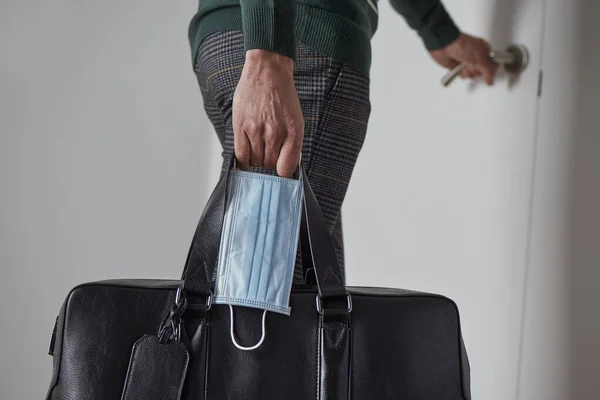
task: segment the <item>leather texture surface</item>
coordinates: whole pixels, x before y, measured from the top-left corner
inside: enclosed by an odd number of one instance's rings
[[[132,347],[144,335],[156,335],[163,321],[173,308],[178,291],[183,285],[187,309],[183,315],[181,342],[190,355],[181,398],[185,400],[373,400],[470,400],[468,362],[462,341],[458,308],[451,300],[442,296],[398,289],[346,287],[341,275],[334,248],[322,214],[302,168],[304,183],[304,220],[301,230],[309,249],[302,249],[307,253],[317,285],[294,285],[290,296],[291,316],[270,312],[266,321],[267,339],[257,350],[243,351],[235,347],[230,339],[230,317],[228,305],[210,305],[209,297],[214,283],[229,173],[225,173],[213,192],[200,221],[189,252],[183,281],[137,280],[115,280],[85,284],[77,287],[69,294],[58,317],[53,355],[55,368],[46,400],[119,400],[125,385]],[[236,310],[235,337],[243,347],[257,342],[262,332],[262,310],[240,307]],[[146,384],[141,381],[139,391],[149,400],[164,400],[160,393],[144,392]]]
[[[336,315],[322,315],[320,327],[319,364],[319,389],[318,387],[319,400],[329,400],[350,399],[349,394],[351,355],[350,346],[351,340],[350,317],[345,311]]]
[[[166,344],[159,343],[159,338],[154,335],[145,335],[135,343],[132,352],[123,393],[122,400],[146,400],[154,398],[165,400],[180,400],[185,381],[189,358],[188,350],[182,342],[176,340]]]
[[[333,332],[323,333],[320,316],[315,308],[316,288],[294,288],[291,295],[292,317],[270,314],[267,320],[268,338],[257,351],[243,352],[235,348],[229,339],[229,311],[227,306],[214,305],[201,329],[196,329],[196,337],[183,339],[191,355],[183,396],[184,400],[271,400],[336,399],[371,400],[376,399],[429,400],[459,400],[470,399],[463,381],[470,372],[463,360],[458,310],[453,302],[445,297],[403,290],[348,287],[353,301],[350,335]],[[143,335],[156,333],[157,328],[172,306],[176,289],[182,281],[111,281],[87,284],[76,288],[68,297],[57,330],[54,379],[47,398],[53,400],[103,400],[120,399],[126,376],[132,346]],[[241,309],[236,312],[236,336],[243,346],[255,343],[261,334],[260,310]],[[324,359],[321,342],[330,342],[333,348],[343,348],[347,337],[349,346],[348,391],[347,396],[334,380],[343,375],[344,352],[340,351]],[[191,326],[203,319],[190,315],[185,323]],[[342,390],[327,397],[321,388]]]

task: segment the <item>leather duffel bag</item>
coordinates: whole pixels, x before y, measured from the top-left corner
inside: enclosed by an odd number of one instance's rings
[[[227,306],[211,304],[230,172],[225,172],[208,201],[195,233],[181,280],[112,280],[82,284],[69,292],[58,317],[51,346],[54,368],[47,400],[169,400],[173,399],[200,400],[386,400],[470,400],[469,364],[462,339],[458,308],[453,301],[443,296],[400,289],[345,286],[323,216],[305,173],[302,169],[304,184],[303,216],[300,230],[304,267],[313,271],[313,279],[293,286],[290,298],[291,315],[270,314],[266,322],[267,340],[255,351],[242,351],[232,344],[233,326]],[[236,314],[235,336],[240,343],[255,343],[261,337],[261,310],[240,307]]]

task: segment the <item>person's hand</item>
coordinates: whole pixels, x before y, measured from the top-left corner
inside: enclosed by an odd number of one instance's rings
[[[430,54],[437,63],[446,68],[451,69],[461,63],[466,63],[460,74],[461,78],[474,78],[482,75],[484,80],[489,86],[493,84],[498,65],[491,60],[490,55],[491,48],[488,42],[482,39],[467,34],[461,33],[457,39],[442,49],[431,51]]]
[[[297,91],[293,79],[293,59],[270,51],[256,49],[247,51],[244,67],[234,95],[232,109],[235,155],[242,168],[250,166],[276,170],[280,176],[290,177],[298,166],[304,133],[304,122]]]

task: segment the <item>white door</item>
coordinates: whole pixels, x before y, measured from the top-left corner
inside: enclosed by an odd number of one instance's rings
[[[505,400],[517,398],[530,216],[538,102],[538,73],[540,65],[544,5],[542,1],[504,1],[446,0],[445,5],[462,30],[489,39],[494,48],[502,49],[512,43],[524,43],[530,50],[530,65],[515,83],[500,75],[494,87],[457,80],[446,89],[439,83],[444,71],[430,60],[418,38],[386,2],[381,3],[379,30],[373,40],[372,111],[366,142],[358,162],[343,210],[349,284],[398,287],[444,294],[456,301],[460,309],[464,337],[471,363],[473,398],[477,400]]]

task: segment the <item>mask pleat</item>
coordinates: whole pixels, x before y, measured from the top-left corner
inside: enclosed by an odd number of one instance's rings
[[[235,189],[230,192],[237,200],[230,202],[226,227],[231,232],[224,234],[223,251],[219,260],[219,272],[215,300],[216,304],[235,304],[270,309],[285,313],[289,302],[289,294],[295,259],[295,250],[297,243],[297,232],[301,206],[299,198],[302,184],[284,179],[276,179],[240,172],[239,175],[234,173],[233,180]]]
[[[228,274],[225,278],[229,280],[227,283],[227,293],[223,294],[228,297],[232,297],[241,298],[247,294],[251,273],[252,261],[255,249],[255,236],[248,232],[255,232],[257,228],[257,217],[258,207],[254,208],[248,207],[247,204],[253,204],[255,199],[260,196],[260,192],[253,188],[251,182],[246,179],[242,176],[235,176],[235,183],[239,189],[235,192],[238,197],[238,201],[234,210],[232,210],[233,218],[232,227],[234,231],[229,248],[230,254],[229,253],[230,262]],[[245,199],[251,199],[245,206]]]
[[[269,230],[265,238],[267,244],[265,249],[264,258],[265,266],[270,266],[264,268],[265,270],[262,277],[260,286],[259,297],[261,301],[268,301],[272,300],[270,294],[278,284],[273,279],[273,270],[278,269],[276,254],[278,250],[276,244],[277,237],[280,233],[280,221],[278,218],[278,214],[281,207],[281,198],[282,192],[281,187],[281,183],[271,181],[272,189],[270,199],[270,205],[268,213],[268,224]]]
[[[277,206],[277,202],[273,200],[273,193],[278,190],[277,184],[269,180],[264,183],[267,188],[268,186],[268,193],[265,193],[263,204],[263,213],[261,216],[262,222],[263,220],[264,229],[260,238],[263,242],[261,258],[257,260],[259,271],[259,278],[257,284],[257,290],[254,294],[254,298],[258,301],[264,301],[265,297],[264,294],[268,288],[269,271],[271,267],[271,260],[272,246],[271,242],[274,234],[274,225],[276,225],[276,221],[272,220],[271,213],[272,208]]]
[[[255,180],[250,182],[255,188],[254,190],[260,194],[259,201],[250,203],[260,207],[253,211],[257,214],[256,223],[256,227],[254,237],[253,255],[249,267],[251,269],[250,276],[246,298],[252,298],[256,299],[260,280],[261,269],[263,269],[263,258],[265,242],[264,238],[267,227],[268,209],[268,204],[270,201],[271,186],[267,180]]]

